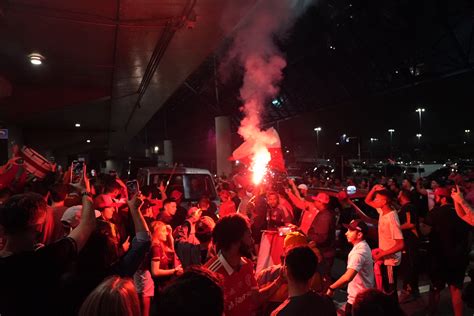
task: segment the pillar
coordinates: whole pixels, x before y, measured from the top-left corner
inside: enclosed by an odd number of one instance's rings
[[[170,140],[164,140],[164,148],[163,161],[170,166],[174,165],[173,164],[173,150],[172,141]]]
[[[231,142],[231,129],[230,118],[227,116],[220,116],[215,118],[216,134],[216,147],[217,175],[219,176],[223,174],[230,175],[232,168],[231,162],[227,159],[232,155]]]

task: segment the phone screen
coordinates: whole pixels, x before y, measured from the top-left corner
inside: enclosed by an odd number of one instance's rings
[[[82,179],[83,175],[83,171],[84,165],[83,161],[73,161],[72,165],[71,166],[71,183],[79,183]]]
[[[136,180],[130,180],[132,181],[127,181],[126,184],[128,194],[128,198],[131,199],[134,195],[138,193],[139,189],[138,181]]]

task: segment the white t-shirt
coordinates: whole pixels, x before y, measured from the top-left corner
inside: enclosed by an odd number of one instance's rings
[[[392,211],[384,215],[383,214],[381,209],[376,209],[379,213],[378,232],[379,244],[379,248],[383,250],[387,250],[393,247],[396,243],[395,239],[403,239],[403,235],[400,226],[398,215],[396,211]],[[392,254],[384,257],[384,264],[388,266],[396,266],[400,265],[401,259],[401,251]]]
[[[352,269],[358,272],[354,278],[348,285],[348,298],[347,302],[350,304],[353,304],[356,296],[363,291],[370,288],[373,288],[375,284],[374,278],[373,259],[372,261],[371,249],[365,240],[355,244],[348,256],[347,269]]]

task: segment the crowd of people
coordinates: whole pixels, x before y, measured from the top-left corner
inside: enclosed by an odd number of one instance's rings
[[[454,315],[463,315],[463,302],[472,303],[474,290],[463,287],[469,263],[470,235],[474,221],[474,187],[472,178],[454,177],[451,186],[433,180],[429,188],[420,181],[414,183],[405,178],[399,186],[397,180],[381,177],[367,181],[324,179],[309,177],[298,183],[289,178],[265,181],[258,185],[244,185],[236,178],[218,180],[219,202],[204,194],[195,204],[186,205],[183,200],[184,191],[168,191],[166,185],[146,186],[131,194],[121,177],[111,174],[90,174],[84,164],[79,181],[71,181],[71,172],[52,171],[41,179],[35,178],[19,186],[0,181],[0,315],[7,315],[221,315],[336,315],[338,307],[333,300],[335,294],[347,291],[347,299],[342,311],[346,315],[404,315],[401,304],[419,298],[419,274],[428,272],[431,287],[428,312],[435,315],[443,287],[449,287]],[[279,259],[257,269],[256,262],[262,257],[265,232],[283,240]],[[349,184],[366,191],[364,203],[379,215],[372,216],[357,206],[345,188]],[[336,256],[347,262],[346,272],[335,278],[332,271]],[[420,242],[429,239],[429,260],[421,261]],[[18,162],[13,159],[0,169],[0,177]],[[337,190],[317,190],[321,187],[330,187]],[[398,281],[402,282],[400,295]]]

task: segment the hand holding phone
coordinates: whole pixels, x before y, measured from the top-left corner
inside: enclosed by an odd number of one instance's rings
[[[126,184],[128,197],[130,200],[134,196],[139,192],[139,185],[137,180],[130,180],[132,181],[127,181]]]
[[[71,167],[71,174],[70,183],[76,184],[81,182],[83,178],[84,174],[84,163],[85,162],[76,160],[72,162]]]

